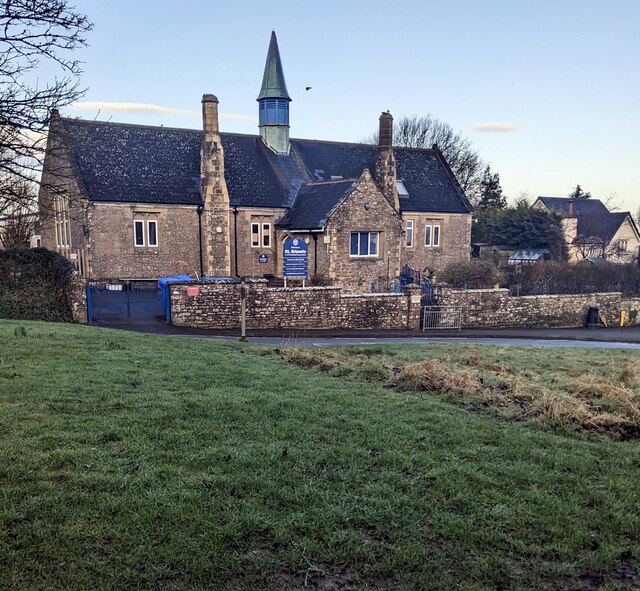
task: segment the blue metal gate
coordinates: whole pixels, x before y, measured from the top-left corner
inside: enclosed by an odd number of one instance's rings
[[[164,318],[164,309],[160,291],[157,287],[141,287],[117,286],[123,289],[115,289],[104,286],[87,285],[87,303],[89,324],[98,323],[108,323],[154,322]]]

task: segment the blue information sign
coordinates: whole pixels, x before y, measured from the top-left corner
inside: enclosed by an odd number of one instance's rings
[[[283,273],[285,277],[307,278],[308,274],[308,246],[302,239],[293,238],[284,242],[283,247]]]

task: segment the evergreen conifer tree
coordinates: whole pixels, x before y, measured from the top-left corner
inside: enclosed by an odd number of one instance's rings
[[[507,206],[506,198],[502,193],[502,189],[500,183],[499,173],[492,173],[489,165],[486,166],[480,188],[480,200],[478,204],[478,209],[503,209]]]
[[[578,183],[575,189],[568,196],[574,199],[589,199],[591,196],[590,192],[585,192],[581,187]]]

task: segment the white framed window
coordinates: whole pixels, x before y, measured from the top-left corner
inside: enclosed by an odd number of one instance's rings
[[[425,227],[425,238],[424,243],[425,247],[429,247],[432,246],[432,226],[428,224]]]
[[[251,246],[255,248],[260,247],[260,223],[251,223]]]
[[[269,248],[271,245],[271,223],[262,223],[262,248]]]
[[[405,234],[406,242],[406,247],[410,248],[413,247],[414,224],[414,220],[410,219],[406,221],[406,230]]]
[[[144,220],[140,219],[136,219],[134,222],[134,245],[137,247],[144,247],[145,243]]]
[[[625,239],[619,239],[617,242],[617,247],[620,252],[627,252],[628,248],[628,241]]]
[[[272,244],[272,226],[271,222],[252,222],[250,226],[250,235],[251,247],[256,248],[271,248]]]
[[[424,243],[425,247],[439,247],[441,239],[441,230],[439,224],[427,224],[425,227],[425,239]]]
[[[375,231],[376,232],[351,232],[350,249],[350,257],[378,257],[379,232]]]
[[[135,214],[133,222],[133,231],[134,247],[139,248],[153,248],[158,247],[159,239],[159,233],[158,222],[155,214],[138,213]]]
[[[147,245],[150,247],[157,247],[158,245],[157,220],[153,219],[147,219]]]
[[[68,211],[68,202],[63,196],[56,196],[54,199],[54,218],[55,228],[56,246],[59,247],[67,248],[71,246],[71,240],[70,221]]]

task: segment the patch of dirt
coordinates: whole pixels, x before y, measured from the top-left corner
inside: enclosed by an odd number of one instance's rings
[[[565,591],[598,591],[604,587],[618,591],[640,591],[640,572],[634,561],[631,552],[627,551],[620,556],[614,568],[609,571],[599,571],[588,568],[582,569],[577,576],[565,576],[544,577],[543,582],[547,588]]]

